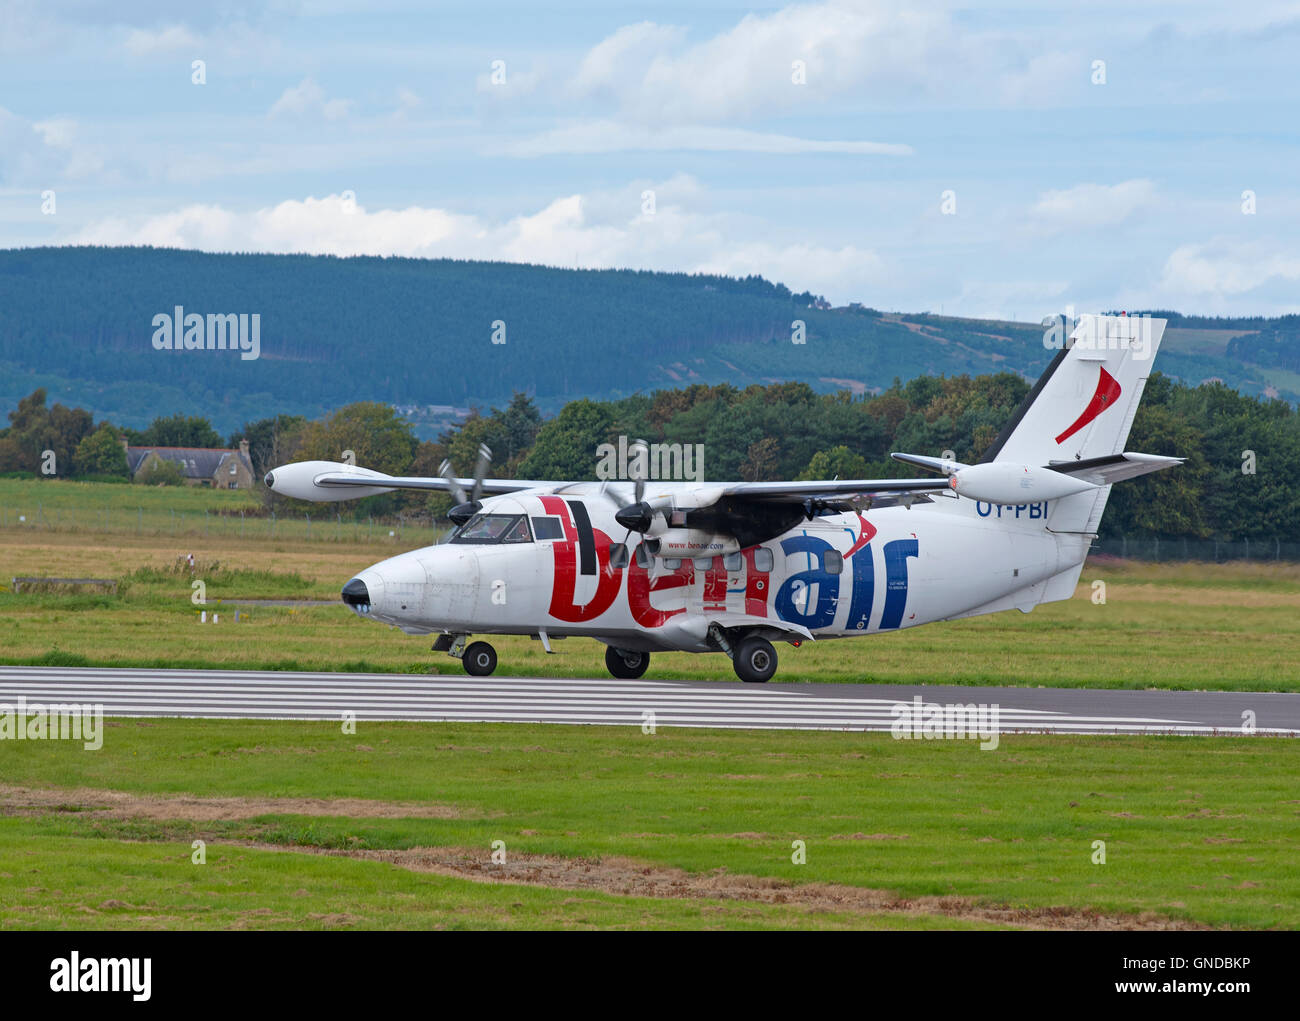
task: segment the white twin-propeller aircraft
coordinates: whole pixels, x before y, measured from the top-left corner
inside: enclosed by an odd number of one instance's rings
[[[455,478],[445,463],[442,478],[394,477],[362,467],[318,461],[289,464],[267,473],[266,484],[277,494],[313,501],[337,501],[406,489],[451,492],[459,502],[449,516],[459,526],[446,543],[401,554],[364,569],[342,588],[342,598],[356,613],[415,634],[439,634],[433,649],[460,658],[470,675],[491,675],[498,661],[493,646],[470,635],[514,634],[536,636],[550,653],[551,639],[585,635],[606,644],[606,666],[615,678],[640,678],[654,651],[725,652],[742,681],[767,682],[778,667],[774,644],[880,634],[930,622],[1032,607],[1072,597],[1113,483],[1177,465],[1182,459],[1123,451],[1166,321],[1124,316],[1083,316],[1004,431],[978,464],[968,465],[926,456],[894,453],[893,458],[935,473],[938,478],[788,482],[566,482],[484,479],[490,454],[482,449],[475,479]]]

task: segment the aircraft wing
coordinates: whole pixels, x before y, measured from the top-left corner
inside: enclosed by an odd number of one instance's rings
[[[457,494],[476,489],[480,494],[497,495],[540,487],[555,486],[559,483],[524,480],[466,479],[451,477],[397,477],[359,466],[327,461],[304,461],[280,466],[267,473],[265,481],[268,488],[281,495],[318,502],[334,502],[403,490],[417,490]]]
[[[875,505],[880,506],[883,498],[923,497],[927,495],[944,493],[949,487],[947,479],[820,480],[792,482],[746,482],[725,484],[721,495],[765,502],[790,503],[803,503],[807,501],[847,502],[854,496],[872,497]]]
[[[449,479],[430,477],[403,477],[383,476],[382,481],[370,477],[336,473],[323,473],[314,477],[313,481],[316,486],[327,488],[336,487],[370,487],[381,486],[386,489],[401,489],[440,492],[452,492],[458,486],[464,490],[469,490],[476,484],[474,479]],[[501,495],[541,487],[549,487],[559,485],[553,482],[522,480],[502,480],[484,479],[481,484],[481,492],[486,495]]]
[[[570,483],[539,480],[476,479],[445,477],[399,477],[359,466],[335,462],[309,461],[279,466],[267,474],[266,485],[281,495],[315,501],[334,502],[401,490],[457,493],[475,489],[483,495],[497,495],[535,489],[559,490]],[[672,483],[662,498],[678,508],[709,506],[726,495],[750,501],[801,504],[811,501],[819,504],[850,503],[853,496],[870,497],[878,507],[890,501],[926,500],[929,493],[942,493],[947,487],[947,479],[917,479],[909,480],[832,480],[826,481],[705,483],[695,486]]]

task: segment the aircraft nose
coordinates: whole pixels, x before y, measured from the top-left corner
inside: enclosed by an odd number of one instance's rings
[[[359,578],[353,578],[343,587],[341,593],[343,602],[353,608],[369,607],[371,601],[369,592],[365,583]]]

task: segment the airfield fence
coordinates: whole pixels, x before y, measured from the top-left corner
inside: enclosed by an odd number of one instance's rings
[[[386,542],[405,547],[436,544],[452,531],[425,518],[409,518],[402,514],[393,518],[345,517],[341,514],[296,515],[235,513],[136,507],[80,508],[59,507],[47,508],[40,504],[30,508],[0,506],[0,529],[9,534],[15,531],[168,537],[201,537],[343,543]]]
[[[1146,561],[1184,561],[1207,562],[1244,561],[1261,562],[1300,562],[1300,542],[1283,540],[1276,538],[1235,541],[1141,538],[1121,538],[1097,540],[1092,544],[1092,553]]]

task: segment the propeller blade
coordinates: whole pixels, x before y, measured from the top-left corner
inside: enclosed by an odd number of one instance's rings
[[[630,446],[629,473],[634,482],[634,503],[638,504],[642,503],[646,486],[646,478],[648,473],[649,457],[649,447],[644,439],[638,439]]]
[[[452,493],[455,496],[457,505],[466,503],[470,500],[457,480],[452,470],[452,467],[448,459],[444,459],[441,464],[439,470],[440,476],[448,482]]]
[[[478,457],[475,468],[473,491],[471,497],[471,502],[477,502],[481,496],[483,483],[492,459],[492,451],[485,443],[479,443]]]

